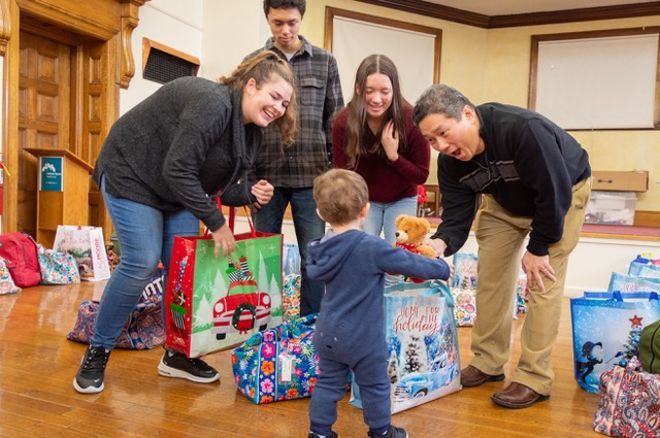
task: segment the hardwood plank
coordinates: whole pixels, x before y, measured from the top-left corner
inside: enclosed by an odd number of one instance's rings
[[[85,346],[64,339],[75,321],[78,303],[99,293],[104,283],[84,283],[79,285],[28,288],[16,296],[0,296],[0,437],[33,436],[84,436],[251,437],[279,437],[306,436],[308,429],[308,399],[258,406],[251,403],[237,390],[232,378],[230,351],[210,355],[205,359],[221,373],[222,384],[205,385],[159,376],[156,369],[163,350],[159,348],[141,352],[116,350],[112,353],[106,375],[106,391],[96,395],[76,394],[71,384]],[[435,437],[439,435],[457,437],[555,437],[559,436],[596,437],[592,429],[593,417],[598,405],[598,397],[580,390],[574,380],[569,308],[566,299],[558,339],[552,356],[557,378],[550,400],[523,410],[509,410],[496,407],[489,397],[503,385],[499,381],[477,388],[467,389],[394,416],[393,422],[406,428],[412,437]],[[348,405],[348,394],[339,404],[339,415],[335,430],[343,437],[364,437],[367,431],[360,410]],[[467,364],[472,355],[469,350],[470,328],[460,328],[458,332],[462,363]],[[518,343],[522,321],[515,321],[512,336],[512,357],[517,360],[519,353]],[[511,361],[506,368],[508,374],[514,366]]]

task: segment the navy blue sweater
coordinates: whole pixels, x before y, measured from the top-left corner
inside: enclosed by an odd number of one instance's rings
[[[309,244],[307,259],[307,273],[308,277],[325,282],[325,293],[322,299],[320,312],[316,325],[315,342],[331,343],[339,355],[342,351],[349,354],[357,349],[366,354],[374,347],[377,351],[385,348],[384,313],[384,273],[390,273],[428,279],[448,279],[450,269],[444,260],[427,258],[402,249],[393,247],[382,239],[357,230],[350,230],[332,237],[314,240]]]
[[[572,186],[590,176],[591,172],[587,153],[573,137],[548,119],[537,113],[518,107],[496,103],[486,103],[475,108],[480,122],[480,135],[485,144],[485,152],[466,162],[444,155],[438,156],[438,179],[442,194],[443,220],[434,237],[443,239],[448,245],[444,255],[451,255],[462,247],[468,235],[475,213],[475,201],[478,193],[491,194],[501,206],[514,215],[532,218],[532,229],[527,250],[536,255],[548,255],[548,245],[562,239],[564,218],[570,206],[572,195]]]

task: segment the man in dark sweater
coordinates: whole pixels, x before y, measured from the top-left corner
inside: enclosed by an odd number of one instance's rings
[[[503,368],[509,357],[512,306],[521,247],[528,234],[529,238],[522,260],[530,295],[529,309],[521,336],[521,356],[510,385],[493,395],[492,400],[499,405],[511,408],[523,408],[548,398],[554,378],[550,357],[553,344],[557,336],[568,258],[577,243],[591,189],[591,172],[587,153],[570,135],[540,114],[510,105],[488,103],[476,107],[458,91],[444,85],[434,85],[425,91],[416,103],[413,118],[433,148],[438,152],[438,179],[442,197],[442,222],[429,243],[440,253],[451,255],[463,246],[474,220],[479,252],[477,299],[478,317],[472,332],[473,362],[462,371],[461,382],[464,387],[478,386],[489,381],[504,380]],[[482,202],[475,217],[475,207],[480,193]]]
[[[311,278],[322,281],[326,287],[315,331],[314,343],[319,355],[320,374],[310,404],[311,438],[338,436],[331,430],[337,416],[337,402],[345,396],[348,373],[352,370],[362,398],[365,422],[369,425],[369,437],[407,438],[405,430],[390,425],[390,382],[387,371],[387,349],[384,326],[384,274],[388,272],[427,279],[448,279],[449,269],[444,260],[427,258],[392,246],[382,239],[365,233],[361,229],[369,209],[367,184],[358,173],[341,169],[332,169],[315,179],[313,192],[318,214],[333,227],[323,238],[312,241],[308,248],[307,269]]]

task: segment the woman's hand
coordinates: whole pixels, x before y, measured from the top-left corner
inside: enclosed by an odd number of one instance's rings
[[[211,233],[212,236],[215,242],[215,256],[217,257],[221,251],[225,257],[235,249],[235,240],[232,232],[227,223],[225,223],[222,227]]]
[[[381,143],[388,158],[392,163],[398,159],[398,152],[399,142],[398,133],[395,133],[394,128],[393,122],[389,121],[385,126],[382,132],[381,139]]]
[[[274,192],[274,187],[267,181],[262,179],[253,185],[251,189],[251,193],[258,200],[252,205],[257,209],[261,208],[261,206],[266,204],[272,199]]]

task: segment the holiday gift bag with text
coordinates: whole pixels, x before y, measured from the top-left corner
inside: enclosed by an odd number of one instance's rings
[[[387,367],[391,383],[391,400],[393,413],[399,412],[460,390],[460,367],[458,343],[451,293],[445,283],[438,281],[428,281],[420,284],[402,282],[387,287],[385,296],[386,336],[388,347],[388,362]],[[361,407],[359,388],[354,382],[352,388],[351,404]]]
[[[110,269],[106,253],[102,229],[100,227],[59,225],[57,228],[53,249],[57,251],[67,252],[75,258],[79,271],[81,280],[97,281],[110,278]]]
[[[606,292],[585,292],[583,297],[571,298],[571,315],[573,330],[574,370],[577,383],[588,392],[597,393],[600,375],[616,365],[625,366],[630,358],[637,354],[638,345],[643,327],[660,318],[660,303],[657,292],[647,292],[614,293]]]
[[[255,334],[232,352],[232,367],[235,381],[239,389],[248,399],[257,404],[264,404],[276,401],[295,399],[310,396],[318,377],[318,355],[312,342],[316,313],[300,318],[287,320],[274,328]]]
[[[282,281],[282,236],[257,232],[236,235],[236,249],[228,256],[214,256],[214,239],[207,237],[175,237],[168,278],[165,303],[166,307],[167,347],[185,354],[189,357],[196,357],[241,343],[257,332],[279,324],[282,319],[282,301],[281,297]]]

